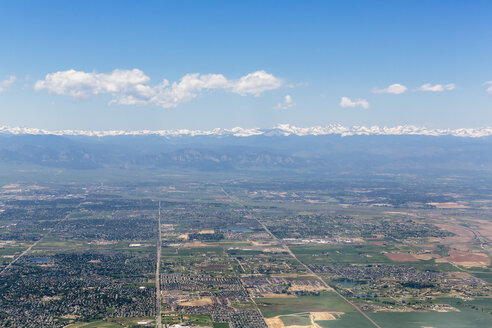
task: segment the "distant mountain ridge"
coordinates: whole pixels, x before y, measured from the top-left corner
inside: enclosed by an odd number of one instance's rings
[[[376,128],[328,126],[315,128],[300,128],[288,125],[282,125],[269,129],[219,129],[208,131],[187,130],[159,131],[53,131],[22,128],[0,128],[0,163],[20,165],[34,165],[78,169],[111,168],[136,169],[141,168],[190,168],[202,170],[266,170],[273,173],[277,169],[296,170],[335,174],[392,173],[434,172],[459,174],[466,171],[492,172],[492,129],[429,130],[412,127]]]
[[[365,126],[355,126],[347,127],[335,124],[331,125],[308,127],[299,127],[288,124],[280,124],[274,127],[265,129],[259,128],[245,128],[237,127],[229,129],[219,128],[208,130],[191,130],[187,129],[167,130],[138,130],[134,131],[114,130],[99,131],[95,130],[63,130],[51,131],[43,129],[22,127],[16,127],[0,126],[0,133],[4,134],[25,135],[92,136],[98,137],[113,136],[140,136],[151,135],[167,137],[194,136],[225,136],[246,137],[262,135],[267,136],[289,136],[293,135],[300,136],[337,135],[345,136],[364,135],[403,135],[450,136],[475,138],[492,136],[492,127],[474,128],[446,129],[436,129],[421,127],[410,125],[402,125],[393,127]]]

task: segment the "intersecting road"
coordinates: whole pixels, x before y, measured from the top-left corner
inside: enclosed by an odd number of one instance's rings
[[[228,194],[222,186],[222,190],[227,197],[241,206],[246,209],[251,218],[257,221],[260,226],[275,240],[280,243],[289,254],[302,266],[312,275],[315,277],[327,288],[334,291],[337,295],[350,305],[363,316],[372,324],[377,328],[382,328],[363,311],[356,305],[342,295],[337,291],[329,286],[323,279],[310,268],[305,264],[297,258],[297,257],[290,249],[284,241],[278,238],[268,229],[264,223],[242,204],[240,200]]]

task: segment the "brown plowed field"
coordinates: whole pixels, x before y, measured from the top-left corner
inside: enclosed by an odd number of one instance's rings
[[[455,252],[457,253],[450,253],[448,257],[444,258],[448,261],[454,264],[467,267],[485,267],[491,265],[491,260],[489,256],[485,254],[481,253],[467,253],[465,252],[461,253]]]
[[[419,259],[414,256],[410,254],[391,253],[387,253],[386,256],[393,261],[400,262],[404,262],[419,261]]]

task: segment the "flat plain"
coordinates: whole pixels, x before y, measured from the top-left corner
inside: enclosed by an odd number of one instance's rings
[[[229,176],[216,173],[158,174],[150,172],[139,181],[122,181],[120,177],[113,177],[101,184],[99,178],[61,177],[56,181],[12,184],[6,179],[0,190],[0,322],[2,327],[156,327],[159,316],[163,327],[184,324],[199,327],[268,327],[272,328],[367,327],[393,327],[396,321],[401,328],[443,327],[452,328],[492,326],[492,278],[489,220],[492,190],[475,194],[473,190],[451,195],[446,191],[454,185],[432,182],[409,193],[412,183],[402,178],[395,187],[395,177],[361,182],[350,178],[333,180],[329,177],[310,183],[305,180],[269,178],[265,176]],[[157,267],[158,249],[161,255],[159,271]]]

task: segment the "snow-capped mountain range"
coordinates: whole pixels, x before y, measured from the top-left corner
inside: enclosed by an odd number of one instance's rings
[[[98,137],[131,135],[135,136],[154,135],[166,137],[193,136],[225,136],[246,137],[259,135],[270,136],[289,136],[293,135],[302,136],[333,135],[349,136],[358,135],[404,135],[451,136],[475,138],[490,136],[492,135],[492,127],[474,128],[446,129],[436,129],[406,125],[391,127],[367,126],[355,126],[347,127],[340,125],[332,125],[308,127],[299,127],[288,124],[280,124],[272,128],[263,129],[259,128],[245,128],[237,127],[229,129],[218,128],[210,130],[190,130],[186,129],[170,130],[141,130],[135,131],[113,130],[102,131],[90,130],[62,130],[52,131],[34,128],[0,126],[0,133],[4,134],[21,135],[93,136]]]

